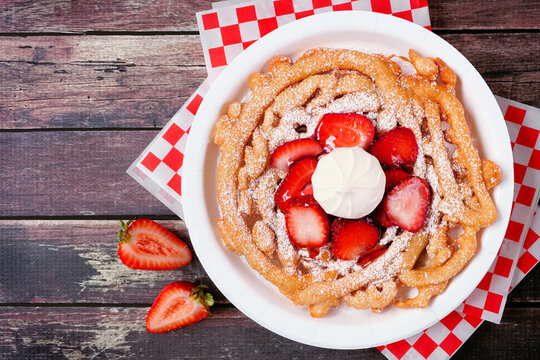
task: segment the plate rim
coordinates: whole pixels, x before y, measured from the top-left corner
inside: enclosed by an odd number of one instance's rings
[[[325,348],[338,349],[358,349],[387,344],[413,335],[432,325],[454,310],[455,307],[447,311],[444,315],[436,314],[427,323],[423,323],[414,331],[410,331],[406,334],[402,334],[394,339],[360,345],[353,343],[346,343],[336,344],[299,337],[282,329],[276,329],[273,325],[256,314],[233,294],[224,284],[222,280],[215,281],[216,274],[211,274],[207,269],[211,267],[208,259],[204,253],[205,249],[201,248],[196,240],[199,236],[196,232],[196,221],[190,207],[199,199],[195,198],[196,192],[185,192],[183,201],[185,220],[193,246],[203,267],[211,279],[218,288],[236,308],[257,323],[275,333],[292,340],[309,345]],[[366,16],[379,19],[376,21],[395,23],[402,27],[417,28],[413,31],[419,31],[427,33],[426,37],[434,37],[443,42],[452,49],[476,72],[476,76],[482,81],[484,86],[489,88],[479,73],[465,57],[450,44],[435,34],[416,24],[391,16],[365,11],[348,11],[346,12],[331,12],[319,14],[298,20],[282,26],[257,41],[235,58],[228,67],[221,72],[203,100],[197,114],[201,114],[210,103],[208,100],[216,89],[215,85],[234,72],[235,66],[260,48],[272,43],[274,37],[286,32],[291,28],[306,26],[328,17],[342,17],[344,21],[348,18],[359,16]],[[183,180],[185,185],[196,184],[194,180],[195,176],[203,171],[200,167],[195,165],[195,156],[190,156],[190,148],[196,146],[196,136],[202,126],[198,126],[196,115],[191,128],[186,147],[183,172]],[[499,217],[503,219],[505,229],[509,219],[512,200],[510,195],[510,202],[502,209],[498,209]],[[462,303],[478,285],[485,274],[481,275],[465,296],[460,296],[456,306]],[[505,137],[501,142],[510,152],[510,159],[512,159],[509,136],[505,126]],[[498,111],[500,120],[505,123],[493,93],[489,91],[490,99],[495,105]],[[489,253],[491,259],[485,271],[487,271],[496,257],[496,253]],[[510,173],[506,172],[513,190],[513,167]],[[500,249],[504,236],[503,232],[497,242]],[[243,81],[246,82],[249,75],[247,73]],[[428,306],[424,311],[431,311]]]

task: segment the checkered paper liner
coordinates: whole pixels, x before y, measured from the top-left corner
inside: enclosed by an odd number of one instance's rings
[[[179,217],[183,218],[181,182],[183,158],[190,127],[196,112],[213,81],[234,57],[258,39],[280,26],[300,18],[324,12],[347,10],[363,10],[384,13],[412,21],[431,30],[427,0],[299,0],[257,1],[230,0],[213,3],[214,9],[198,13],[197,15],[205,59],[209,76],[129,168],[127,172],[138,182],[155,196]]]
[[[480,317],[496,322],[500,319],[516,263],[519,269],[520,263],[513,261],[521,250],[521,243],[526,240],[525,236],[533,206],[536,202],[539,164],[538,125],[534,125],[534,117],[538,118],[538,109],[504,99],[498,98],[499,104],[505,116],[511,137],[515,160],[516,187],[511,221],[498,257],[477,290],[459,308],[464,314],[454,312],[472,327],[472,331],[479,326]],[[212,82],[225,65],[217,66],[212,70],[210,60],[209,77],[170,121],[127,171],[133,177],[179,216],[183,218],[181,187],[182,163],[186,142],[190,127],[197,110]],[[278,21],[282,10],[287,8],[297,12],[305,11],[305,3],[312,3],[314,12],[343,10],[349,4],[353,9],[362,1],[297,1],[281,0],[279,1],[233,2],[237,3],[235,7],[224,7],[227,2],[218,3],[215,10],[198,14],[202,38],[205,33],[202,15],[217,12],[217,21],[232,26],[223,20],[228,17],[220,15],[223,10],[230,14],[236,12],[239,29],[241,17],[236,9],[254,8],[257,20],[274,16],[279,26],[283,24],[285,20]],[[441,324],[437,324],[416,337],[402,340],[415,345],[415,349],[426,343],[428,347],[423,351],[433,358],[445,358],[444,354],[449,354],[451,339],[441,346],[442,350],[428,351],[430,342],[425,340],[428,335],[435,344],[445,331],[434,334]],[[379,7],[392,10],[402,9],[406,6],[397,3],[409,1],[383,1],[372,8]],[[397,345],[392,344],[382,348],[384,354],[394,356],[390,349],[397,349],[402,342]],[[410,14],[421,3],[427,5],[425,1],[414,1],[410,3]],[[214,31],[214,36],[223,36],[221,31]],[[204,46],[203,40],[203,50],[206,56],[210,54]],[[425,12],[429,25],[429,16],[426,5]],[[288,20],[290,21],[303,16],[296,15]],[[425,19],[422,25],[429,28]],[[226,57],[227,64],[232,58]],[[532,263],[526,260],[527,267]],[[515,274],[524,274],[518,270]],[[433,357],[440,353],[442,357]],[[463,341],[467,338],[457,337]],[[376,1],[365,1],[370,4]],[[460,324],[460,328],[468,327]],[[461,334],[453,330],[453,334]],[[268,4],[263,8],[262,3]],[[259,35],[263,33],[259,28]]]
[[[484,321],[472,315],[464,314],[454,310],[439,322],[418,334],[403,340],[377,348],[389,359],[410,360],[424,359],[433,360],[450,359],[465,342]],[[540,260],[540,207],[535,207],[536,211],[526,235],[525,241],[519,255],[516,270],[513,275],[511,283],[511,289],[515,288],[524,277],[537,265]]]
[[[466,300],[456,310],[463,313],[496,323],[500,322],[515,269],[517,264],[516,260],[523,246],[540,192],[539,188],[540,184],[540,140],[539,136],[540,122],[540,109],[535,108],[499,97],[496,98],[504,116],[509,133],[512,147],[514,163],[514,191],[513,204],[509,224],[502,245],[494,262],[481,282]]]
[[[319,0],[303,1],[283,0],[273,1],[263,0],[247,2],[246,1],[232,1],[218,2],[214,9],[198,13],[197,17],[205,61],[209,76],[212,77],[221,71],[239,54],[258,39],[282,25],[301,18],[316,14],[335,11],[356,10],[370,11],[387,14],[403,18],[431,30],[427,0]],[[224,6],[231,3],[233,6]]]

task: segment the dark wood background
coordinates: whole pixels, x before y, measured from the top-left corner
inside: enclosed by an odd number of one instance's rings
[[[5,359],[84,358],[98,359],[139,358],[257,358],[362,359],[385,358],[375,349],[352,351],[333,351],[297,344],[265,330],[236,310],[214,287],[218,301],[213,318],[161,336],[144,332],[144,320],[149,306],[165,284],[180,279],[211,283],[197,259],[183,269],[163,272],[134,271],[122,266],[116,255],[117,219],[137,216],[156,219],[191,245],[184,223],[124,172],[129,165],[204,79],[206,74],[194,13],[210,8],[210,1],[140,0],[1,0],[0,9],[0,357]],[[477,67],[495,94],[540,108],[540,1],[429,0],[433,31],[454,45]],[[511,294],[500,326],[485,322],[456,355],[457,359],[511,358],[536,360],[539,350],[540,270],[536,269]]]

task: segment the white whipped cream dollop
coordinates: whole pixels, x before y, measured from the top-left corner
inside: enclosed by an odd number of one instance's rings
[[[384,194],[386,178],[378,160],[360,147],[351,147],[349,148],[338,148],[320,158],[315,171],[312,176],[313,192],[314,197],[328,214],[340,217],[354,219],[365,216],[372,212],[382,200]]]

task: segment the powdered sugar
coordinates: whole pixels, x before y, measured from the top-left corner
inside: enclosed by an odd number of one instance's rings
[[[248,192],[259,208],[259,212],[265,223],[276,235],[276,253],[274,258],[289,275],[309,273],[314,281],[334,280],[354,273],[355,279],[364,284],[394,279],[403,268],[403,257],[402,252],[406,251],[413,236],[423,237],[432,235],[440,227],[443,220],[439,207],[450,207],[454,204],[445,204],[439,193],[440,180],[433,164],[426,156],[435,157],[441,156],[431,142],[432,134],[424,131],[422,127],[426,115],[422,106],[398,89],[382,94],[376,86],[366,85],[365,90],[341,93],[337,91],[332,97],[325,86],[336,87],[345,76],[353,77],[351,73],[330,72],[320,76],[316,75],[304,84],[300,83],[288,86],[265,111],[263,124],[257,129],[268,142],[268,149],[271,154],[280,145],[297,139],[313,137],[317,125],[324,114],[331,113],[357,113],[367,115],[379,133],[403,126],[410,128],[414,133],[418,147],[418,154],[412,170],[412,175],[419,176],[428,182],[433,192],[423,228],[416,234],[401,230],[396,226],[387,227],[379,241],[379,245],[389,245],[386,252],[364,268],[355,260],[349,261],[337,259],[333,254],[330,242],[317,250],[296,247],[289,239],[284,214],[274,205],[274,194],[277,186],[276,169],[267,168],[259,178],[251,182]],[[444,172],[452,171],[450,163],[445,165]],[[281,173],[278,177],[282,179],[287,174]]]
[[[279,210],[270,212],[268,203],[263,217],[268,226],[275,232],[277,244],[277,254],[286,272],[290,274],[302,271],[301,267],[312,275],[315,280],[324,280],[326,276],[344,276],[350,273],[362,270],[367,281],[388,279],[395,276],[401,265],[401,251],[407,247],[411,234],[406,232],[397,236],[398,226],[387,228],[379,244],[392,244],[388,251],[364,270],[354,261],[346,261],[335,258],[332,254],[330,245],[326,245],[321,248],[317,256],[311,257],[308,249],[296,249],[289,240],[287,233],[284,215]],[[332,100],[320,106],[296,106],[281,112],[281,116],[277,125],[265,134],[267,138],[271,152],[283,143],[300,138],[305,138],[313,136],[316,126],[323,115],[327,113],[345,113],[349,112],[366,114],[377,126],[380,115],[385,112],[384,103],[376,91],[366,91],[349,93]],[[252,192],[258,196],[264,197],[264,201],[274,205],[273,198],[276,187],[268,186],[263,186],[264,192]],[[391,115],[392,120],[385,120],[396,126],[396,111],[386,109],[386,113]],[[267,172],[274,172],[274,169],[267,169],[260,179],[266,181],[273,176]],[[298,133],[296,129],[300,125],[305,125],[305,132]],[[327,254],[323,260],[322,254]],[[256,180],[253,186],[257,186]]]
[[[386,229],[383,235],[379,241],[379,245],[385,245],[394,241],[397,236],[397,231],[398,233],[399,227],[397,226],[391,226],[387,228]]]

